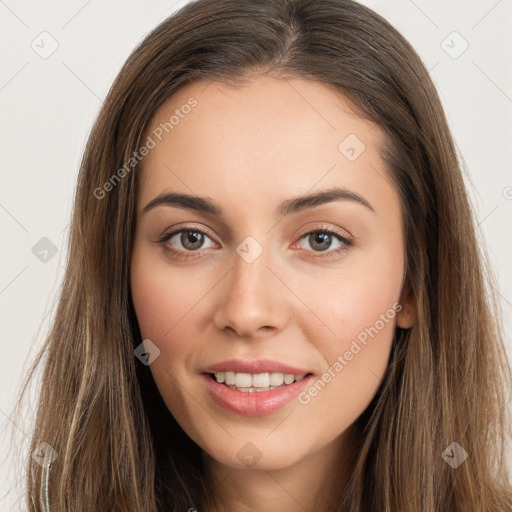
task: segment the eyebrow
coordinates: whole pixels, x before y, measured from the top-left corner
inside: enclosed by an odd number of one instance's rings
[[[371,205],[365,198],[354,192],[344,188],[334,187],[330,189],[288,199],[281,203],[276,210],[276,214],[280,216],[284,216],[295,213],[328,203],[341,200],[346,201],[352,201],[361,204],[373,212],[376,212]],[[171,192],[167,192],[159,195],[152,200],[142,209],[142,215],[159,206],[171,206],[199,211],[217,216],[223,219],[224,215],[220,206],[210,199],[182,193]]]

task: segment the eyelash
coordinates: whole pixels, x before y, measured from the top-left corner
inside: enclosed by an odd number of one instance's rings
[[[325,251],[317,251],[305,250],[308,252],[318,253],[320,255],[312,257],[315,259],[324,259],[339,255],[354,245],[353,238],[344,236],[336,230],[327,226],[322,226],[311,231],[305,233],[298,239],[301,240],[311,235],[319,233],[326,233],[337,238],[339,242],[343,243],[343,246],[337,249]],[[169,245],[167,242],[177,234],[184,232],[198,232],[211,238],[206,232],[193,226],[183,226],[181,228],[165,234],[155,242],[163,247],[163,249],[184,260],[195,259],[201,256],[200,250],[194,251],[186,251],[178,250]]]

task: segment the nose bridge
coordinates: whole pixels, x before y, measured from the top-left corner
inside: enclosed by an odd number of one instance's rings
[[[216,324],[221,329],[229,327],[242,336],[249,336],[256,333],[262,327],[273,327],[282,328],[286,318],[285,303],[282,296],[282,285],[270,269],[273,260],[271,253],[252,237],[247,237],[237,248],[233,258],[233,266],[227,277],[227,283],[223,291],[224,296],[219,302],[215,317]]]

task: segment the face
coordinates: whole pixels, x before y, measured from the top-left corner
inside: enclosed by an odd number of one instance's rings
[[[342,96],[325,86],[311,81],[259,77],[238,88],[207,82],[190,83],[166,101],[153,118],[143,138],[150,150],[139,168],[136,231],[131,267],[131,286],[137,318],[149,352],[159,349],[150,369],[166,405],[187,434],[214,460],[232,467],[244,467],[249,459],[263,469],[282,469],[335,445],[369,404],[378,389],[387,367],[395,326],[410,327],[411,319],[403,301],[399,307],[404,273],[404,242],[399,199],[377,150],[385,141],[378,127],[356,116]]]

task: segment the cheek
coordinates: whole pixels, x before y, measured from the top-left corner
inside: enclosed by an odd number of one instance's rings
[[[400,308],[398,304],[402,286],[404,266],[400,243],[395,247],[386,247],[386,252],[377,246],[374,251],[363,254],[355,254],[346,266],[331,274],[328,279],[318,274],[310,274],[302,284],[303,293],[313,313],[324,322],[320,338],[326,339],[338,349],[343,349],[362,332],[360,339],[364,339],[364,333],[371,329],[373,337],[377,337],[376,329],[381,339],[392,337],[397,312]]]
[[[304,408],[303,414],[307,416],[308,425],[311,430],[321,432],[319,439],[333,439],[342,431],[347,428],[359,417],[372,401],[380,386],[388,365],[395,328],[397,310],[396,299],[399,295],[399,288],[388,282],[389,288],[383,287],[382,294],[376,294],[375,281],[372,286],[359,280],[345,280],[343,290],[317,303],[318,313],[334,333],[325,328],[313,330],[310,322],[304,321],[303,330],[308,333],[309,343],[313,344],[324,361],[324,366],[316,381],[299,396],[299,402]]]
[[[326,365],[331,366],[337,361],[341,361],[345,369],[349,367],[354,379],[375,378],[370,370],[379,377],[384,373],[387,363],[395,330],[396,316],[400,308],[398,301],[400,287],[393,283],[378,289],[382,283],[368,282],[354,278],[344,280],[341,287],[327,297],[321,293],[312,303],[312,310],[323,321],[321,326],[304,315],[301,329],[322,355]],[[356,370],[363,370],[359,374]]]
[[[169,394],[171,389],[175,389],[175,378],[182,379],[190,372],[196,372],[197,363],[194,359],[201,350],[201,331],[205,323],[204,298],[212,287],[211,279],[199,272],[191,278],[190,273],[178,267],[172,268],[161,254],[155,257],[155,252],[142,248],[132,254],[131,275],[132,298],[142,338],[151,340],[160,350],[160,356],[152,363],[150,368],[155,380],[163,395]]]
[[[148,338],[153,340],[159,338],[161,333],[165,328],[164,319],[164,312],[173,310],[167,306],[168,297],[165,292],[152,277],[151,273],[146,272],[142,275],[132,271],[132,298],[141,334],[144,339]]]
[[[176,358],[169,354],[169,344],[164,341],[173,334],[173,327],[179,324],[179,320],[185,314],[182,310],[184,300],[182,296],[187,294],[187,288],[182,286],[182,292],[177,295],[175,283],[170,283],[166,273],[159,262],[152,258],[149,252],[142,250],[136,250],[132,256],[131,271],[131,286],[133,303],[142,339],[149,339],[156,344],[160,351],[160,356],[152,363],[150,368],[157,382],[163,377],[163,372]]]
[[[330,373],[325,378],[334,383],[327,386],[330,390],[332,400],[336,400],[350,389],[350,396],[344,396],[343,401],[350,401],[355,410],[363,404],[368,404],[376,391],[387,367],[396,325],[396,317],[401,308],[399,302],[404,270],[401,245],[397,244],[396,248],[388,246],[386,251],[380,250],[357,259],[355,265],[348,265],[321,287],[317,276],[309,277],[303,290],[307,290],[308,304],[313,312],[323,322],[309,320],[304,316],[301,328],[323,356],[326,371]],[[330,399],[323,403],[331,403]]]
[[[200,279],[191,280],[187,273],[176,269],[171,269],[162,256],[156,257],[152,252],[141,249],[133,252],[131,267],[131,286],[133,302],[142,337],[162,341],[174,335],[175,330],[181,328],[181,322],[185,321],[188,313],[204,292],[202,288]]]
[[[133,254],[131,269],[131,280],[132,298],[142,339],[150,339],[159,349],[161,354],[151,363],[150,370],[161,395],[170,410],[179,411],[186,407],[179,392],[184,370],[183,363],[187,358],[193,348],[191,344],[193,337],[187,335],[182,329],[189,325],[187,313],[191,308],[193,301],[197,302],[197,295],[198,291],[182,282],[177,272],[170,274],[169,269],[162,268],[162,264],[152,259],[150,254],[142,252]]]
[[[401,274],[397,275],[395,280],[391,274],[380,273],[374,274],[370,272],[364,276],[345,281],[343,291],[338,300],[338,327],[343,349],[349,350],[353,341],[358,340],[363,346],[368,340],[375,339],[387,345],[386,340],[391,341],[394,331],[397,313],[401,309],[398,303],[401,287]],[[378,343],[371,350],[378,352]]]

